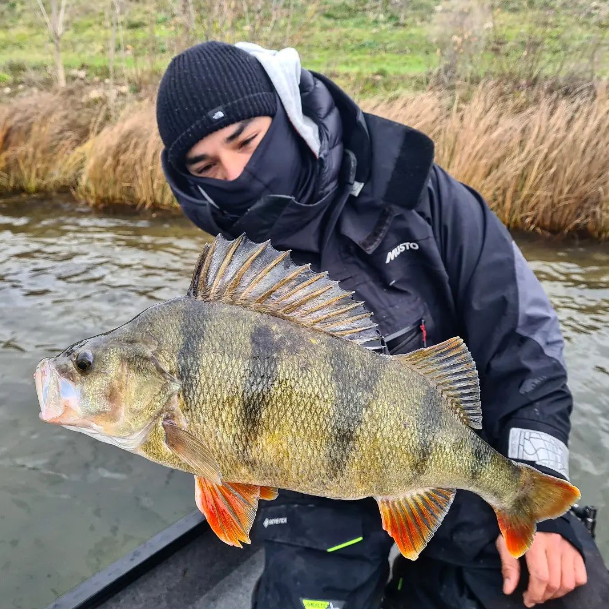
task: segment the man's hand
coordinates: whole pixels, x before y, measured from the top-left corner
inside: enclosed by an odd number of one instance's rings
[[[559,534],[539,532],[535,535],[533,543],[525,555],[530,578],[528,587],[523,596],[525,607],[532,607],[536,604],[545,602],[550,599],[562,597],[576,587],[583,585],[587,582],[587,575],[584,562],[579,552]],[[500,555],[504,582],[503,589],[504,594],[508,595],[513,593],[520,578],[520,565],[517,559],[509,554],[504,538],[501,534],[495,542]]]

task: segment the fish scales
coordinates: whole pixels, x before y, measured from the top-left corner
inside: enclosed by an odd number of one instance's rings
[[[204,309],[184,299],[173,303],[189,321],[183,323],[190,333],[177,364],[180,376],[194,381],[185,384],[183,413],[192,432],[203,437],[218,437],[218,442],[210,441],[210,447],[227,479],[239,479],[247,483],[272,486],[288,484],[299,491],[345,498],[356,498],[378,494],[397,495],[418,485],[441,486],[440,472],[465,479],[469,471],[468,461],[457,459],[452,449],[453,438],[447,431],[441,437],[435,429],[449,427],[457,439],[473,434],[437,399],[433,402],[434,391],[423,377],[407,378],[403,366],[324,334],[312,338],[306,330],[281,320],[219,303]],[[434,471],[433,479],[422,475],[421,463]],[[140,448],[145,455],[150,448],[147,442]],[[225,336],[230,336],[230,345],[225,345]]]
[[[88,434],[162,464],[195,474],[195,500],[219,538],[234,546],[248,541],[259,499],[273,500],[279,487],[337,499],[376,498],[385,530],[394,538],[404,556],[415,559],[441,523],[458,488],[475,492],[492,505],[512,556],[521,556],[531,544],[537,521],[558,516],[580,497],[578,490],[570,484],[504,458],[473,431],[482,427],[478,381],[475,365],[464,343],[458,337],[410,354],[391,357],[374,352],[383,345],[368,312],[324,275],[292,264],[287,253],[240,238],[231,242],[218,237],[205,249],[198,262],[187,296],[154,306],[113,331],[77,343],[55,358],[42,360],[35,374],[42,419]]]

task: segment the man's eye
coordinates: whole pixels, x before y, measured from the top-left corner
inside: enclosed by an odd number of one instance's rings
[[[251,137],[247,139],[242,141],[239,146],[240,149],[247,147],[250,144],[255,140],[258,134],[256,134]]]
[[[202,175],[209,172],[212,169],[213,165],[214,164],[209,164],[211,165],[207,165],[198,169],[197,172],[198,175]]]

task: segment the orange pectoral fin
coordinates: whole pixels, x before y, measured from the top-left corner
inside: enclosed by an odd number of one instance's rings
[[[273,498],[268,491],[269,487],[261,487],[254,485],[224,482],[221,486],[199,476],[195,476],[195,495],[196,505],[206,517],[212,529],[220,539],[229,545],[242,547],[241,542],[250,544],[249,532],[256,514],[259,498]],[[260,489],[265,489],[264,496]]]
[[[165,419],[162,424],[165,434],[165,441],[167,448],[188,465],[198,474],[204,476],[216,484],[221,484],[222,481],[220,469],[216,461],[206,445],[188,431],[179,427],[175,422],[169,419]]]
[[[418,491],[399,497],[392,498],[384,497],[376,497],[381,512],[383,529],[387,531],[394,539],[401,553],[407,558],[415,560],[427,544],[441,523],[453,500],[455,493],[454,489],[446,489],[438,488]]]

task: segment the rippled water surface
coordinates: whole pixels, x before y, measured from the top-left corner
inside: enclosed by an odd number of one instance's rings
[[[32,373],[40,358],[55,354],[73,342],[117,326],[150,305],[184,293],[205,236],[180,216],[99,212],[71,203],[20,200],[0,202],[0,596],[3,607],[38,609],[195,508],[192,477],[172,471],[88,437],[40,423]],[[572,480],[582,489],[585,501],[602,507],[609,504],[609,315],[609,248],[591,244],[574,246],[521,237],[517,239],[559,312],[566,339],[572,391],[576,397],[571,444]],[[609,557],[609,521],[606,510],[600,510],[599,542],[604,555]]]

